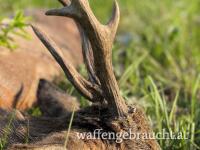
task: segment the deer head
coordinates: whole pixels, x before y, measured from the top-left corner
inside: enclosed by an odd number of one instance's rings
[[[68,61],[63,59],[64,58],[62,52],[50,38],[43,33],[36,27],[32,26],[33,30],[55,59],[63,70],[65,74],[68,79],[73,85],[83,96],[89,100],[94,103],[98,102],[102,105],[102,102],[106,102],[109,111],[111,116],[115,118],[119,118],[127,116],[128,110],[127,106],[124,100],[120,94],[120,91],[113,71],[112,60],[112,48],[118,26],[119,23],[120,13],[118,4],[116,0],[114,2],[113,13],[111,18],[106,25],[101,24],[97,19],[93,13],[90,7],[88,0],[73,0],[69,1],[59,0],[59,1],[64,7],[60,9],[55,9],[47,11],[46,14],[47,15],[61,16],[73,18],[75,22],[76,22],[82,37],[82,51],[89,78],[88,80],[81,76],[73,66]]]

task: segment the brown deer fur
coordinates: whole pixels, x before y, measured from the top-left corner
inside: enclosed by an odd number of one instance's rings
[[[77,23],[82,34],[83,54],[89,76],[88,80],[79,74],[70,62],[64,59],[62,53],[53,41],[52,41],[41,31],[37,28],[33,26],[33,30],[55,59],[62,68],[68,79],[77,90],[85,97],[93,103],[93,105],[86,108],[75,111],[72,128],[69,135],[67,144],[65,146],[66,138],[66,132],[71,118],[71,114],[55,118],[43,117],[36,118],[32,117],[17,117],[11,124],[11,130],[8,137],[8,144],[10,149],[20,150],[25,149],[32,150],[49,149],[90,150],[127,150],[131,149],[136,150],[156,150],[160,148],[155,139],[146,139],[142,138],[134,139],[127,139],[120,143],[116,143],[115,140],[95,139],[80,139],[77,137],[77,133],[89,132],[93,133],[95,129],[101,129],[105,132],[112,131],[116,133],[128,132],[131,129],[133,133],[147,134],[152,132],[144,113],[139,107],[133,105],[128,107],[120,93],[113,71],[112,64],[112,46],[119,21],[119,7],[116,0],[114,4],[113,15],[108,24],[107,25],[103,25],[97,20],[92,11],[87,0],[72,0],[71,2],[60,0],[65,7],[61,9],[50,10],[45,14],[50,15],[55,15],[69,17],[73,18]],[[0,126],[4,124],[9,120],[4,118]],[[27,140],[29,144],[15,144],[18,143],[23,143]]]

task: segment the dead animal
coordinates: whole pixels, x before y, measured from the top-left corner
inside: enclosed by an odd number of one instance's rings
[[[121,95],[113,70],[112,59],[112,48],[116,33],[120,17],[120,13],[118,4],[116,0],[114,2],[113,15],[106,25],[101,24],[94,15],[90,7],[88,0],[76,0],[68,1],[58,0],[65,6],[61,9],[56,9],[45,12],[48,15],[61,16],[73,18],[76,22],[82,36],[82,51],[85,63],[88,73],[88,80],[81,76],[69,61],[63,59],[62,51],[57,47],[55,43],[48,38],[39,28],[32,26],[33,30],[61,67],[69,80],[75,88],[83,96],[93,103],[91,106],[69,113],[64,116],[54,118],[52,117],[17,117],[11,121],[9,133],[6,129],[6,122],[9,122],[9,118],[2,117],[0,122],[1,128],[1,136],[5,136],[5,132],[6,130],[7,145],[8,149],[19,150],[54,150],[58,149],[81,150],[136,150],[156,150],[160,149],[156,139],[146,138],[144,137],[153,133],[142,109],[134,105],[128,106]],[[140,135],[139,138],[130,137],[130,134],[135,134]],[[73,116],[73,122],[70,130],[68,130],[69,124],[71,124],[71,116]],[[109,133],[115,133],[110,137],[105,135]],[[117,141],[118,135],[122,135],[120,141]],[[81,138],[80,135],[85,133],[86,137]],[[129,139],[124,137],[124,134],[129,135]],[[88,135],[93,135],[92,138]],[[95,137],[97,133],[99,136]]]

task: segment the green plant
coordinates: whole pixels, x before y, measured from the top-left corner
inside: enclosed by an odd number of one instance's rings
[[[6,144],[7,146],[8,138],[12,130],[12,125],[13,121],[15,118],[15,111],[14,111],[10,114],[8,124],[6,126],[3,131],[4,131],[1,137],[0,138],[0,150],[6,149],[5,148]]]
[[[39,107],[33,107],[31,108],[27,111],[29,115],[36,117],[38,117],[42,115],[42,113]]]
[[[115,73],[117,75],[120,86],[121,92],[123,96],[130,100],[137,100],[137,103],[141,103],[144,107],[153,125],[155,132],[159,132],[163,129],[171,130],[174,132],[180,131],[184,133],[189,131],[189,140],[159,140],[162,149],[182,149],[189,150],[197,149],[200,144],[200,120],[198,116],[200,115],[199,98],[200,89],[199,84],[200,62],[200,47],[199,43],[200,35],[200,0],[178,0],[174,1],[170,0],[145,0],[141,1],[135,0],[118,0],[122,11],[121,16],[120,30],[118,33],[117,43],[114,47],[113,54]],[[35,6],[46,7],[50,6],[57,7],[56,0],[50,1],[33,0],[29,1],[25,0],[19,0],[17,1],[9,0],[2,3],[1,7],[8,6],[1,10],[16,10],[18,7],[22,9]],[[97,0],[99,1],[90,0],[93,9],[100,20],[105,23],[108,19],[106,15],[110,11],[113,0]],[[75,96],[80,97],[72,87],[67,84],[67,86],[61,86]],[[84,106],[84,100],[82,100],[82,106]],[[9,5],[11,1],[14,5]]]
[[[69,136],[71,129],[74,117],[75,112],[75,108],[73,105],[73,110],[71,116],[69,124],[68,129],[65,140],[64,147],[65,148],[66,148],[68,143],[69,137]]]
[[[44,8],[51,7],[59,6],[56,0],[16,0],[18,1],[12,0],[0,0],[1,5],[0,8],[1,6],[0,12],[0,16],[2,16],[9,15],[9,14],[19,10],[19,9],[22,10],[26,10],[37,7],[37,8],[41,8],[46,7]]]
[[[20,12],[17,12],[13,19],[5,19],[5,18],[0,20],[0,46],[3,46],[8,48],[12,50],[14,50],[17,46],[17,44],[13,40],[12,35],[22,36],[23,37],[28,38],[28,34],[27,33],[24,29],[25,26],[27,26],[27,22],[28,18],[24,16],[22,11],[18,11]]]

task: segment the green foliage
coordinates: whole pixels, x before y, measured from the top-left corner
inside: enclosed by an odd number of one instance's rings
[[[200,120],[198,116],[200,115],[200,100],[199,102],[200,84],[199,80],[200,72],[200,27],[199,29],[200,23],[200,0],[176,0],[178,1],[166,0],[162,1],[156,0],[147,0],[141,1],[131,0],[125,0],[123,3],[121,0],[122,16],[119,35],[113,53],[113,58],[116,72],[123,95],[128,99],[138,99],[137,103],[140,103],[146,110],[147,114],[151,120],[155,132],[162,132],[163,128],[169,132],[171,131],[175,133],[181,132],[185,134],[189,133],[189,140],[179,140],[175,139],[167,140],[157,140],[163,149],[181,149],[190,150],[200,149],[199,144],[200,146]]]
[[[13,121],[15,118],[15,111],[13,111],[9,117],[9,121],[5,128],[2,130],[4,131],[1,137],[0,138],[0,150],[6,149],[4,148],[6,147],[8,140],[9,136],[11,133],[12,129],[12,125]]]
[[[0,16],[7,14],[9,14],[11,12],[16,12],[14,11],[19,10],[24,9],[22,10],[28,9],[35,8],[33,7],[41,8],[45,7],[46,8],[51,7],[55,7],[59,6],[59,2],[58,4],[57,0],[5,0],[7,1],[3,0],[0,0],[1,5],[0,8],[1,6],[0,12]]]
[[[199,127],[200,129],[199,123],[200,119],[196,116],[200,116],[200,111],[196,108],[200,107],[200,102],[195,101],[196,110],[193,106],[189,107],[180,106],[179,102],[180,103],[183,103],[185,97],[183,97],[181,93],[178,91],[171,104],[169,104],[167,100],[167,96],[163,93],[163,90],[158,91],[158,88],[155,83],[151,77],[147,77],[146,81],[145,79],[146,90],[144,90],[145,96],[146,96],[144,101],[148,101],[149,105],[146,109],[147,110],[147,114],[151,114],[151,120],[153,124],[154,128],[154,131],[161,134],[164,128],[166,132],[170,133],[170,132],[175,134],[176,135],[182,135],[182,137],[186,137],[188,139],[159,139],[159,142],[163,150],[173,149],[174,150],[183,149],[187,150],[192,149],[190,150],[198,149],[200,148],[198,145],[200,144],[199,137]],[[200,85],[199,78],[200,80],[199,76],[193,87],[194,95],[198,94],[196,93],[197,85],[199,86]],[[190,106],[189,102],[186,102],[187,105]],[[196,100],[197,98],[195,95],[194,99]]]
[[[73,106],[73,109],[70,120],[68,127],[68,129],[65,139],[64,148],[66,148],[68,143],[70,133],[73,121],[75,113],[75,106]]]
[[[164,128],[168,132],[181,133],[185,134],[189,133],[189,140],[183,140],[171,139],[169,140],[157,140],[163,149],[179,149],[192,150],[199,149],[200,141],[200,120],[198,116],[200,115],[200,100],[199,102],[200,84],[199,80],[200,72],[200,18],[200,0],[179,0],[175,1],[169,0],[145,0],[141,1],[133,0],[119,0],[121,11],[121,19],[119,31],[116,43],[113,52],[113,59],[115,72],[119,81],[121,92],[126,99],[130,101],[137,99],[137,103],[140,103],[145,109],[151,121],[156,133],[161,132]],[[93,9],[102,21],[108,20],[107,15],[111,8],[112,0],[104,1],[92,1]]]
[[[167,140],[157,140],[163,149],[184,150],[192,149],[191,150],[199,149],[200,141],[200,101],[199,97],[200,91],[200,19],[200,0],[144,0],[140,1],[136,0],[118,0],[121,8],[121,18],[118,35],[113,51],[113,62],[116,76],[119,81],[121,92],[128,101],[133,101],[137,99],[137,102],[144,106],[146,113],[150,119],[155,132],[162,132],[163,129],[176,133],[180,132],[185,134],[189,133],[189,140],[177,140],[173,139]],[[59,5],[56,0],[17,0],[19,1],[8,0],[8,3],[4,1],[1,6],[3,11],[8,10],[24,9],[31,7],[58,7]],[[104,23],[109,19],[107,15],[111,12],[113,0],[89,0],[96,16]],[[74,89],[68,81],[64,81],[59,85],[69,93],[78,97],[81,101],[82,106],[88,106],[85,100]],[[85,76],[84,69],[80,69]]]
[[[8,48],[12,50],[16,48],[17,45],[14,40],[13,42],[12,35],[15,35],[25,37],[27,38],[28,36],[25,30],[24,29],[25,26],[27,26],[27,22],[28,18],[24,16],[22,11],[18,11],[20,12],[17,12],[13,19],[5,19],[5,18],[0,20],[0,46],[8,47]]]
[[[27,111],[29,115],[36,117],[38,117],[42,115],[42,113],[39,107],[34,107],[32,108],[31,108]]]

